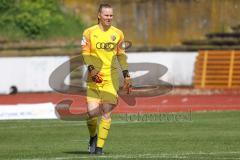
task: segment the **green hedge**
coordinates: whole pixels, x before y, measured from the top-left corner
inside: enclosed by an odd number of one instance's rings
[[[72,15],[64,13],[60,8],[59,1],[55,0],[0,0],[0,26],[2,30],[1,34],[5,37],[7,36],[6,32],[11,36],[16,38],[15,33],[21,37],[32,38],[32,39],[41,38],[45,38],[70,36],[74,36],[74,33],[81,33],[84,27],[82,23],[79,18],[75,17]]]

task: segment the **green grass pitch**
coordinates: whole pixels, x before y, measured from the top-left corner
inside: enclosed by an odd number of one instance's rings
[[[58,160],[79,159],[169,159],[207,159],[211,160],[216,159],[240,159],[240,111],[226,111],[224,112],[200,112],[191,114],[191,120],[176,121],[172,120],[155,121],[145,122],[147,121],[137,122],[128,120],[114,116],[108,139],[107,139],[104,150],[105,154],[102,156],[92,156],[87,153],[88,133],[85,122],[69,122],[57,120],[22,120],[0,121],[0,159],[25,159],[29,160],[48,159]]]

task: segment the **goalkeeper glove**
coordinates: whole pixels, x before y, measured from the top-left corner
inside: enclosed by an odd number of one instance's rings
[[[123,89],[127,91],[127,94],[131,94],[130,93],[132,89],[132,83],[128,70],[124,70],[123,72],[122,70],[124,78],[124,82]]]
[[[90,76],[95,83],[102,83],[103,80],[99,72],[99,71],[96,70],[93,65],[89,65],[88,68],[88,70],[90,74]]]

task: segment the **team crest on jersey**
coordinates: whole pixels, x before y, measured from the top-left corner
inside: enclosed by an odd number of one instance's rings
[[[115,35],[111,35],[111,40],[114,41],[115,41],[116,37]]]
[[[87,43],[87,41],[85,37],[83,36],[81,43],[82,46],[85,46]]]

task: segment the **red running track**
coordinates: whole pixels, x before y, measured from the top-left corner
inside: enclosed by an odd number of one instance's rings
[[[178,112],[199,111],[222,110],[240,110],[240,95],[233,94],[225,94],[221,95],[167,95],[149,98],[145,97],[140,98],[136,98],[135,106],[129,106],[124,100],[120,98],[118,106],[114,110],[115,113],[135,113],[144,112],[142,113],[149,112]],[[85,97],[81,96],[68,95],[57,93],[22,93],[14,95],[0,95],[0,105],[9,104],[13,104],[26,103],[30,104],[39,103],[44,103],[51,102],[55,104],[59,103],[63,100],[69,100],[69,99],[73,100],[72,107],[73,105],[73,109],[84,111],[86,110],[86,102]],[[126,101],[132,101],[128,96]]]

